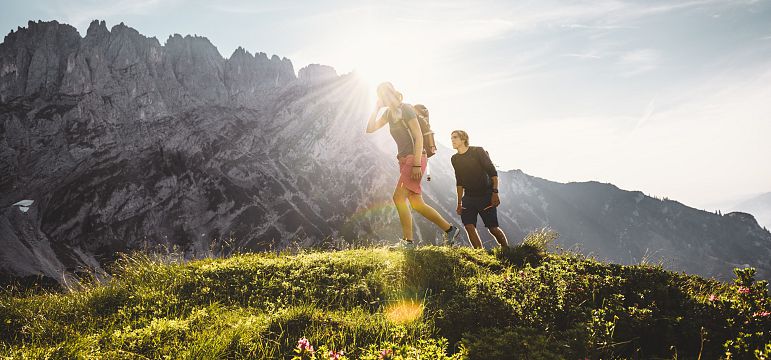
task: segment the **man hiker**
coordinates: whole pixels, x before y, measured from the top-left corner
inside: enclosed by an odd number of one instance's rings
[[[464,130],[456,130],[451,133],[452,146],[458,152],[450,158],[455,171],[457,195],[458,202],[456,212],[460,215],[469,239],[474,248],[482,248],[482,244],[476,228],[477,216],[479,215],[490,233],[504,249],[508,247],[507,238],[499,226],[497,216],[497,207],[500,203],[498,191],[498,179],[497,172],[486,151],[481,147],[469,146],[469,136]]]

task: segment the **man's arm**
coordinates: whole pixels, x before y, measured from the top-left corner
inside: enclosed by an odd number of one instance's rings
[[[491,202],[492,207],[496,207],[500,205],[500,200],[498,192],[499,184],[499,177],[497,176],[493,176],[492,178],[491,176],[492,183],[492,187],[494,191],[492,195]]]
[[[451,156],[451,161],[455,174],[456,183],[457,201],[457,205],[456,212],[461,216],[462,208],[462,199],[464,192],[464,188],[461,182],[460,174],[455,159],[455,155]]]
[[[461,215],[462,211],[462,199],[464,191],[464,188],[461,186],[456,186],[457,196],[457,204],[456,211],[458,215]]]
[[[496,207],[500,205],[500,200],[498,192],[499,184],[499,180],[497,172],[494,165],[491,160],[487,151],[480,147],[477,154],[480,163],[483,169],[491,179],[493,192],[491,199],[491,203],[489,207]]]
[[[488,152],[483,149],[484,148],[479,147],[476,155],[483,169],[488,175],[490,178],[497,177],[497,171],[489,156]]]

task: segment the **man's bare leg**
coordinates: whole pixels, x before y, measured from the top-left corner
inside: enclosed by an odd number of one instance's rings
[[[477,230],[475,225],[467,224],[464,227],[467,233],[469,239],[473,247],[477,249],[481,249],[482,248],[482,244]]]
[[[506,248],[508,247],[508,243],[507,238],[505,234],[500,228],[501,227],[494,227],[492,228],[488,228],[488,230],[493,237],[497,240],[501,247]]]

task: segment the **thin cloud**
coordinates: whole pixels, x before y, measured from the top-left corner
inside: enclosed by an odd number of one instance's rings
[[[661,54],[658,50],[652,49],[638,49],[622,53],[619,57],[618,63],[621,67],[622,71],[622,76],[631,77],[654,70],[659,67],[661,60]]]
[[[655,102],[656,98],[655,97],[651,99],[646,108],[644,115],[640,117],[635,127],[635,131],[636,130],[640,128],[650,119],[654,112],[655,108]]]
[[[210,4],[206,4],[209,8],[215,11],[234,14],[260,14],[271,13],[295,9],[299,7],[297,5],[289,4],[275,5],[269,6],[258,3],[235,1],[228,2],[222,2]]]
[[[74,4],[68,1],[57,1],[53,15],[62,19],[62,21],[78,28],[83,28],[92,20],[98,19],[100,20],[128,14],[146,14],[155,9],[163,5],[168,5],[177,1],[149,0],[122,0],[113,2],[90,1],[79,4]]]
[[[572,57],[582,59],[600,59],[604,57],[604,56],[599,54],[598,52],[590,51],[591,52],[581,53],[571,53],[563,54],[562,56],[568,57]]]
[[[552,47],[548,45],[543,45],[513,57],[507,57],[505,60],[507,66],[501,69],[475,73],[470,74],[464,77],[458,78],[450,85],[444,87],[435,95],[442,96],[454,96],[472,93],[477,93],[486,88],[497,86],[521,80],[542,76],[547,76],[550,74],[547,63],[538,59],[544,58],[549,52],[553,51]]]
[[[598,25],[576,24],[565,24],[560,27],[572,29],[580,29],[603,30],[607,30],[628,29],[635,29],[639,28],[635,26],[623,25]]]
[[[692,8],[701,7],[708,5],[730,5],[724,0],[696,0],[698,1],[674,2],[669,4],[663,5],[654,6],[646,7],[640,7],[637,15],[643,16],[648,15],[658,14],[680,10]]]
[[[708,8],[717,11],[746,5],[740,1],[712,0],[701,0],[678,2],[660,5],[651,5],[646,2],[638,3],[609,0],[607,1],[595,1],[588,5],[574,6],[567,6],[557,3],[549,3],[547,8],[534,9],[534,13],[523,15],[532,17],[536,23],[549,22],[563,23],[560,27],[568,29],[581,29],[603,31],[639,28],[632,24],[643,18],[662,15],[662,14],[699,8]]]

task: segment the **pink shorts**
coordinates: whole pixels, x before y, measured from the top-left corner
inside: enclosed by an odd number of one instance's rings
[[[407,156],[399,159],[400,177],[396,188],[405,187],[410,191],[416,194],[421,194],[421,182],[422,178],[414,181],[411,176],[414,163],[413,164],[414,155],[407,155]],[[425,154],[421,158],[421,171],[425,173],[427,162],[427,158]]]

